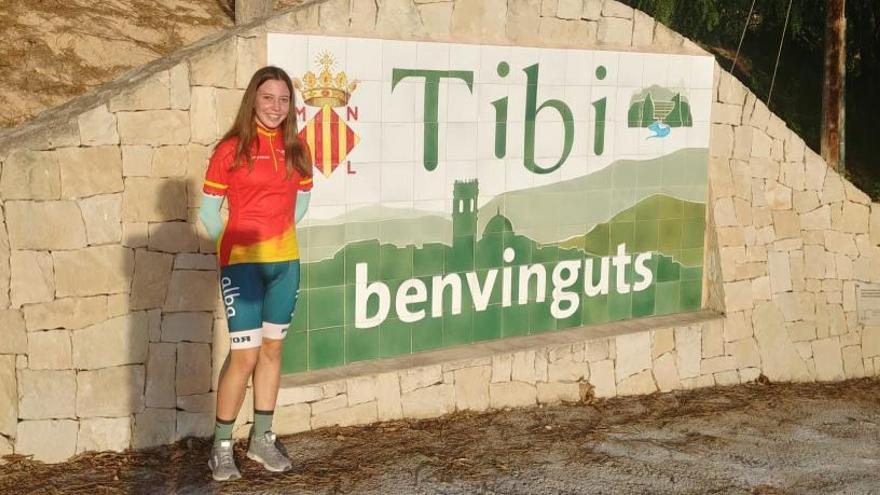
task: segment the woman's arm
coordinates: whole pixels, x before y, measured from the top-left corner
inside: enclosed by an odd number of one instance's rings
[[[202,199],[202,203],[199,212],[199,218],[204,226],[208,234],[212,240],[216,241],[222,233],[224,225],[220,213],[221,207],[224,197],[204,194]]]
[[[305,215],[308,209],[310,200],[310,192],[306,191],[298,191],[295,209],[295,224],[299,224],[302,219]]]

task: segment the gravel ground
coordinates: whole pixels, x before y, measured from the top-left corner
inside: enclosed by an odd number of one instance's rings
[[[244,445],[238,445],[237,456],[245,478],[225,484],[211,482],[206,465],[208,441],[191,439],[150,452],[86,454],[60,465],[45,465],[12,455],[0,469],[0,493],[188,493],[267,493],[448,494],[719,493],[801,494],[817,493],[880,494],[880,380],[866,379],[833,384],[776,385],[760,384],[595,401],[589,403],[473,414],[461,413],[434,420],[390,422],[367,427],[331,428],[282,438],[296,464],[292,473],[269,474],[244,457]]]

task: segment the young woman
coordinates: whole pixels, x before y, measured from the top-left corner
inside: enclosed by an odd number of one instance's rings
[[[249,378],[253,375],[254,425],[250,435],[247,456],[271,471],[280,472],[290,469],[291,463],[277,443],[271,426],[280,380],[282,342],[286,334],[296,302],[300,276],[299,258],[295,227],[307,210],[312,182],[312,164],[307,148],[298,138],[292,83],[288,75],[278,67],[264,67],[254,74],[245,92],[234,124],[216,147],[209,163],[203,188],[204,196],[199,215],[209,235],[217,241],[217,253],[220,270],[220,286],[230,333],[231,349],[221,370],[218,387],[214,442],[209,464],[214,479],[220,481],[241,478],[233,457],[232,428],[244,399]],[[220,214],[220,207],[225,197],[230,215],[224,226]]]

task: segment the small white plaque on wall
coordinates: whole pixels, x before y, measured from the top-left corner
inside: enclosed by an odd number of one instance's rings
[[[859,322],[866,325],[880,325],[880,284],[856,284],[856,299]]]

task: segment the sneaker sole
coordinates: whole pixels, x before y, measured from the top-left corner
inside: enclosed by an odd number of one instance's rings
[[[250,451],[248,451],[246,455],[250,459],[255,461],[259,463],[266,469],[272,472],[285,472],[291,469],[291,465],[281,469],[275,468],[268,464],[263,458],[256,454]]]
[[[209,460],[208,465],[208,466],[212,473],[212,479],[219,482],[235,480],[239,479],[242,477],[240,475],[232,474],[224,478],[222,477],[218,477],[214,472]]]

